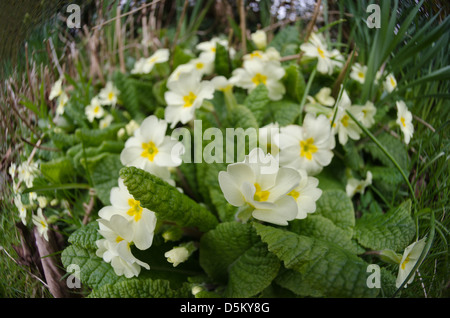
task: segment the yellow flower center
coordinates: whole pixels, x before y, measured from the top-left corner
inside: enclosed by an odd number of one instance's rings
[[[153,57],[149,59],[149,63],[151,64],[156,62],[157,61],[157,57]]]
[[[364,78],[364,73],[363,72],[359,72],[358,75],[360,78]]]
[[[147,158],[148,160],[153,162],[154,158],[159,151],[155,144],[151,141],[147,143],[142,143],[143,153],[142,151],[141,156]]]
[[[325,55],[323,50],[319,47],[318,46],[317,50],[319,54],[319,55],[321,58],[325,58]]]
[[[262,58],[261,54],[257,51],[250,53],[250,58],[256,58],[254,57],[261,58]]]
[[[349,117],[348,115],[344,115],[341,120],[342,125],[345,127],[347,127],[349,123],[348,124]]]
[[[403,117],[401,117],[400,120],[404,128],[405,126],[406,128],[405,118]]]
[[[40,221],[40,225],[41,224],[43,228],[46,228],[47,226],[44,221]]]
[[[289,193],[287,194],[291,196],[297,201],[298,197],[300,196],[300,192],[296,191],[297,190],[293,190]]]
[[[396,83],[393,77],[390,77],[390,82],[392,87],[395,87],[396,85]]]
[[[408,255],[401,265],[402,270],[404,270],[406,265],[410,260],[410,259]]]
[[[258,183],[255,183],[254,185],[256,189],[256,191],[253,199],[260,202],[263,201],[267,201],[270,194],[270,192],[268,191],[263,191]]]
[[[108,95],[108,99],[111,100],[113,99],[115,95],[114,94],[113,92],[109,92]]]
[[[214,54],[216,51],[216,47],[212,47],[211,50]]]
[[[306,157],[308,160],[312,160],[312,156],[318,149],[314,144],[314,140],[311,136],[311,138],[309,138],[305,141],[300,141],[300,148],[301,148],[300,152],[300,156],[302,157]]]
[[[135,221],[137,222],[141,219],[142,215],[143,208],[140,205],[140,201],[135,200],[131,198],[129,199],[128,200],[128,204],[130,207],[130,208],[127,212],[128,215],[133,216]]]
[[[121,238],[123,237],[117,236],[116,241],[116,243],[119,243],[125,239]]]
[[[196,68],[199,69],[203,69],[204,65],[202,62],[198,62],[197,64],[196,62]]]
[[[94,109],[94,113],[97,114],[99,112],[100,108],[101,107],[97,105]]]
[[[256,85],[263,84],[265,85],[267,80],[267,76],[263,75],[259,73],[258,73],[252,78],[252,82]]]
[[[189,92],[189,94],[183,97],[183,100],[185,103],[183,107],[191,107],[195,101],[197,97],[193,92]]]

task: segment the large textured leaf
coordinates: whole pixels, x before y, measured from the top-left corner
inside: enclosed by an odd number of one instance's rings
[[[250,109],[242,105],[236,105],[238,106],[230,110],[227,117],[227,127],[234,128],[240,128],[244,129],[251,128],[258,128],[258,123],[254,115]]]
[[[406,147],[400,140],[394,137],[387,133],[383,133],[376,137],[379,141],[393,157],[404,171],[408,174],[408,163],[409,159]],[[395,167],[393,163],[390,160],[375,143],[368,143],[363,149],[371,154],[374,158],[378,160],[388,167]]]
[[[285,69],[286,73],[283,81],[286,88],[286,92],[289,97],[295,101],[299,103],[302,99],[305,92],[305,88],[306,84],[303,76],[301,72],[298,64],[291,64]]]
[[[281,126],[286,126],[295,122],[299,114],[300,108],[299,103],[287,99],[283,99],[279,101],[273,101],[268,104],[268,115],[263,122],[267,123],[277,123]]]
[[[270,43],[269,46],[274,47],[280,52],[284,51],[285,47],[291,44],[301,44],[299,43],[300,35],[299,30],[297,26],[288,26],[277,33],[273,39]]]
[[[260,84],[254,89],[249,93],[244,102],[244,104],[253,114],[260,125],[261,125],[267,110],[266,106],[269,102],[268,93],[268,89],[264,84]]]
[[[279,260],[273,255],[261,241],[250,224],[243,224],[235,222],[226,222],[221,224],[215,229],[203,235],[200,244],[200,264],[207,274],[216,281],[227,286],[225,294],[229,297],[250,297],[255,295],[265,289],[277,275],[280,264]]]
[[[191,288],[187,283],[178,289],[172,289],[169,281],[165,280],[139,279],[130,279],[128,280],[119,282],[112,284],[105,285],[98,289],[93,291],[89,296],[91,298],[185,298],[192,297]]]
[[[291,283],[283,286],[302,296],[348,297],[374,297],[378,293],[378,289],[371,289],[366,286],[368,264],[358,257],[335,244],[310,237],[296,234],[289,231],[255,223],[254,226],[262,241],[268,244],[268,249],[283,261],[285,267],[293,271],[287,281]]]
[[[47,162],[41,162],[40,167],[41,172],[46,178],[54,183],[63,183],[73,179],[74,172],[74,168],[72,162],[72,160],[68,157],[64,156]]]
[[[91,158],[87,158],[87,163],[83,165],[89,169],[93,184],[96,191],[97,195],[104,205],[110,205],[110,192],[112,187],[118,186],[119,171],[123,166],[121,162],[118,154],[103,153],[97,156]],[[84,163],[84,160],[81,162]]]
[[[143,170],[133,167],[125,167],[120,170],[120,175],[123,179],[126,186],[133,197],[140,202],[142,206],[154,211],[157,215],[158,219],[172,221],[181,226],[194,226],[199,228],[199,230],[205,232],[215,227],[218,223],[216,217],[207,209],[161,179]]]
[[[355,224],[355,218],[353,204],[349,198],[344,191],[336,190],[326,190],[328,191],[323,191],[322,195],[317,202],[317,206],[316,210],[315,215],[320,215],[332,221],[334,225],[343,230],[344,237],[349,239],[352,238]]]
[[[99,146],[103,141],[108,140],[117,140],[117,131],[121,128],[126,124],[118,123],[116,124],[112,124],[105,128],[101,129],[96,129],[80,128],[75,131],[75,134],[78,141],[84,144],[84,147]]]
[[[411,241],[415,234],[415,225],[411,215],[411,201],[409,199],[396,208],[391,210],[384,214],[366,214],[357,220],[355,228],[355,237],[362,246],[375,250],[387,249],[391,249],[395,251],[402,251]]]
[[[70,245],[62,252],[61,257],[62,263],[65,268],[72,264],[78,265],[80,269],[80,281],[87,286],[91,288],[97,288],[106,285],[127,279],[123,276],[120,277],[115,274],[114,270],[110,264],[105,262],[95,254],[95,249],[85,248],[79,245]]]
[[[334,243],[347,250],[356,253],[357,251],[356,246],[351,240],[355,223],[355,219],[353,205],[351,201],[348,197],[345,192],[337,190],[328,190],[323,192],[317,203],[317,208],[315,213],[307,215],[307,218],[300,220],[294,220],[290,222],[289,229],[295,233],[320,239],[325,241]]]

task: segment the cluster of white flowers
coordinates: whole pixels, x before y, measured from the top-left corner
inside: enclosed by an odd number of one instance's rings
[[[140,202],[134,199],[125,186],[122,179],[118,179],[118,187],[111,188],[110,198],[111,205],[103,207],[99,212],[99,232],[104,238],[96,242],[98,249],[96,253],[99,257],[103,258],[105,262],[111,263],[114,270],[117,275],[125,275],[127,278],[139,275],[142,266],[148,270],[150,266],[134,257],[131,251],[131,245],[134,244],[139,250],[146,250],[152,245],[154,232],[156,224],[156,216],[154,212],[140,206]]]
[[[100,90],[99,94],[95,96],[91,99],[90,104],[85,107],[85,114],[89,122],[94,122],[95,119],[99,119],[99,128],[105,128],[109,126],[113,120],[113,116],[106,111],[105,112],[104,106],[108,106],[115,107],[119,99],[120,92],[114,85],[111,81],[108,81],[105,86],[105,87]]]
[[[135,200],[124,184],[122,179],[118,179],[118,187],[111,188],[110,197],[111,205],[103,207],[99,212],[99,233],[105,238],[96,242],[98,247],[97,255],[112,265],[117,276],[124,275],[128,278],[139,275],[142,267],[150,269],[149,265],[135,258],[130,250],[133,244],[138,250],[146,250],[151,247],[157,220],[154,212],[142,207],[139,201]],[[139,125],[135,122],[129,124],[126,128],[128,135],[132,135],[126,142],[120,157],[122,164],[126,166],[133,166],[144,170],[175,186],[175,182],[171,177],[170,169],[181,164],[181,156],[184,150],[183,144],[166,135],[167,125],[166,121],[151,114]]]

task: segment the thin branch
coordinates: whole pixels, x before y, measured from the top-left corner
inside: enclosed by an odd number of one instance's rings
[[[134,13],[143,9],[147,7],[157,3],[161,1],[162,0],[155,0],[151,2],[146,4],[145,4],[138,8],[130,11],[126,13],[120,15],[106,21],[100,24],[93,27],[92,29],[94,30],[100,28],[105,25],[116,20],[117,19],[121,19],[121,18]]]
[[[240,0],[239,3],[239,14],[240,18],[241,38],[241,42],[243,55],[245,55],[247,52],[246,33],[246,17],[245,13],[244,0]]]

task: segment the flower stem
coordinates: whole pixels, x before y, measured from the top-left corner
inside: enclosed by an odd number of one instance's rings
[[[395,166],[399,172],[400,172],[406,183],[407,184],[410,191],[413,199],[416,204],[417,204],[417,199],[416,199],[414,191],[410,182],[404,171],[393,157],[386,149],[369,130],[365,127],[356,119],[352,113],[347,110],[346,111],[346,112],[352,119],[366,134],[382,151],[389,159]]]

